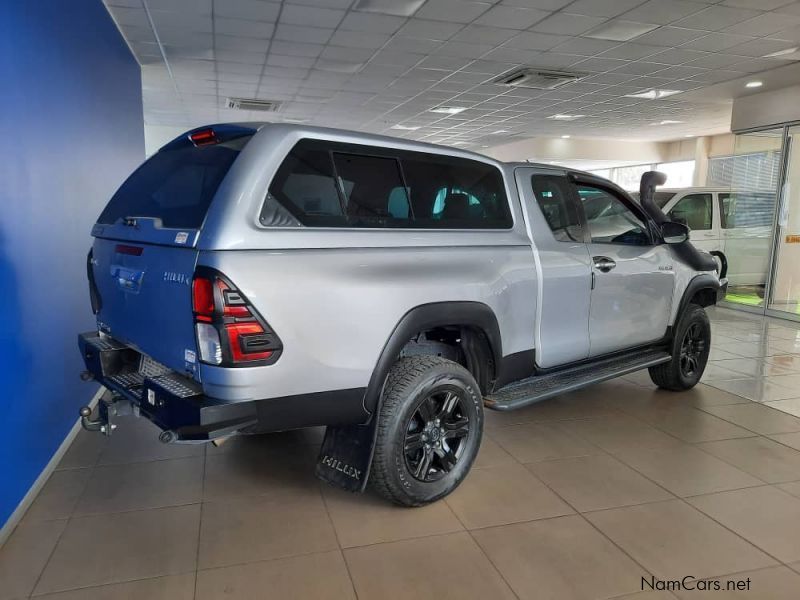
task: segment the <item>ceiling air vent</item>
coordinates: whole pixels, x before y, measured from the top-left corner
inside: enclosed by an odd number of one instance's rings
[[[252,111],[273,112],[277,110],[281,103],[276,101],[258,99],[236,98],[231,97],[227,99],[227,108],[248,111]]]
[[[585,75],[575,73],[543,70],[534,68],[522,68],[506,74],[495,80],[495,83],[508,86],[547,90],[551,90],[576,81]]]

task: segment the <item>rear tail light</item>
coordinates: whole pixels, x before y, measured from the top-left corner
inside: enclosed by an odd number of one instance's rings
[[[196,147],[215,144],[219,143],[219,139],[213,129],[205,129],[203,130],[195,131],[189,135],[189,139]]]
[[[225,366],[252,366],[271,363],[277,360],[282,348],[280,340],[264,319],[230,281],[221,274],[211,269],[199,268],[195,275],[192,286],[193,309],[200,360],[204,363]]]

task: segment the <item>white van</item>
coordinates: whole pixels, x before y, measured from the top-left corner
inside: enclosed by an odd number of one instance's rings
[[[750,190],[733,190],[729,188],[693,187],[680,189],[660,188],[655,194],[655,202],[671,220],[685,224],[690,228],[690,239],[693,245],[712,254],[719,261],[727,260],[729,285],[733,287],[742,286],[764,288],[767,277],[772,228],[777,195],[772,191]]]

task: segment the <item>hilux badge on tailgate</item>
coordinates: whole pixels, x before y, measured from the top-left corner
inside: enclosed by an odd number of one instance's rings
[[[167,282],[171,282],[188,285],[191,285],[191,276],[182,273],[167,271],[163,272],[163,281]]]

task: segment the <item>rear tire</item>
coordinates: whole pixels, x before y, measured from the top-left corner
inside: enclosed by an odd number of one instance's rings
[[[400,359],[391,369],[384,388],[369,484],[384,498],[403,506],[421,506],[435,501],[451,493],[467,475],[479,450],[483,426],[482,394],[472,375],[458,363],[436,356],[414,356]]]
[[[668,362],[648,368],[651,379],[658,387],[673,391],[684,391],[692,388],[697,384],[702,376],[707,363],[710,351],[711,335],[709,320],[704,308],[696,304],[690,304],[685,311],[676,328],[672,346],[672,360]]]

